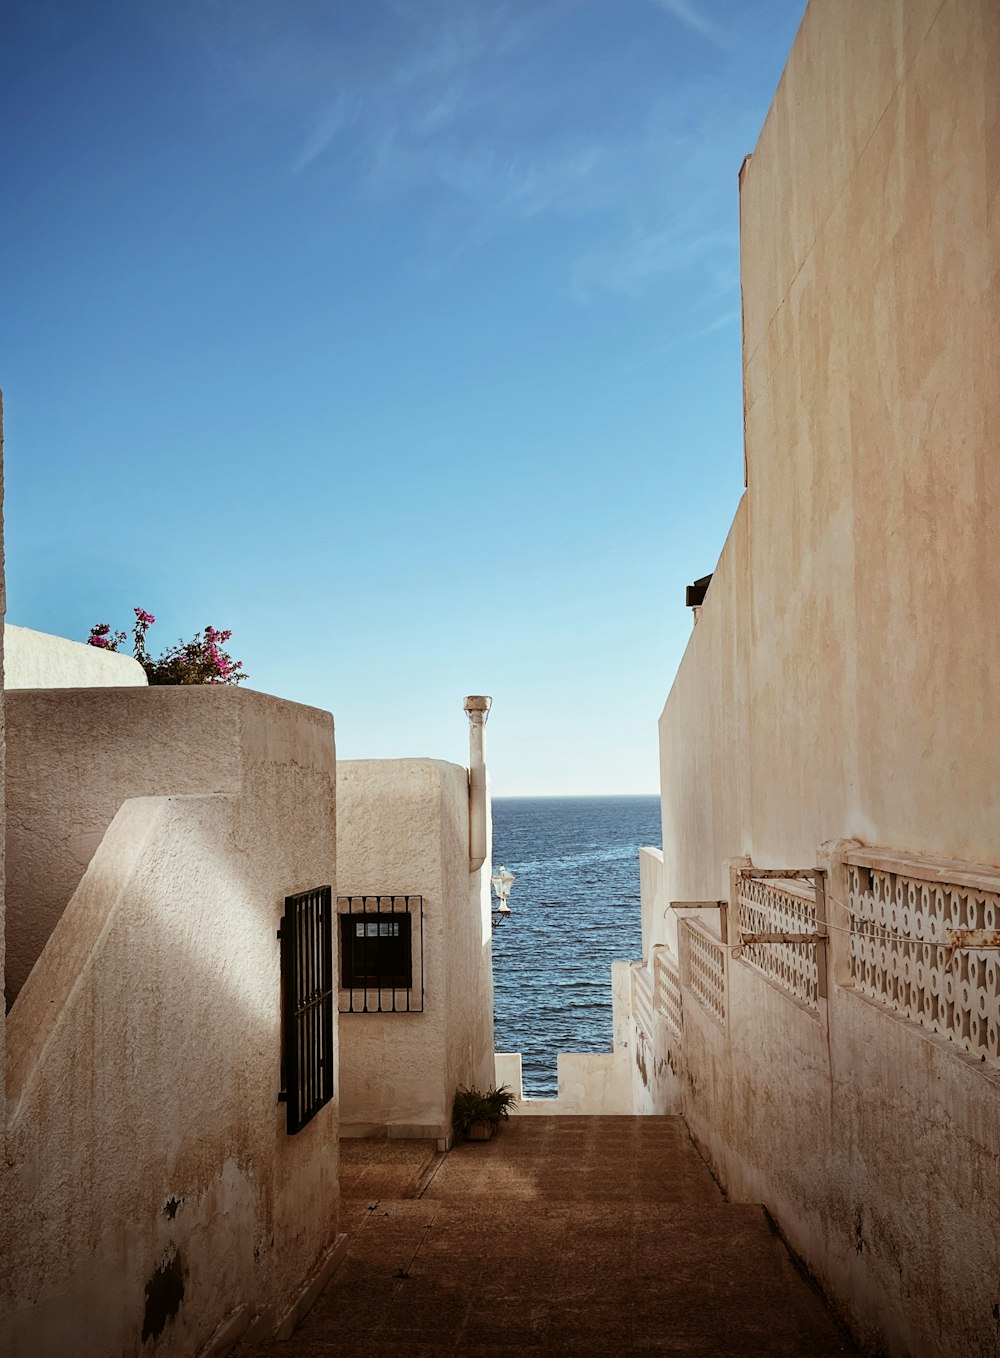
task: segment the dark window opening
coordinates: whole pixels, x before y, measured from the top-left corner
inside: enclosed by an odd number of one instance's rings
[[[341,984],[343,988],[394,988],[409,989],[412,984],[412,921],[409,913],[403,912],[395,915],[341,915]]]
[[[418,895],[371,894],[338,897],[340,959],[339,964],[340,991],[339,1012],[347,1014],[419,1013],[423,1011],[423,898]]]
[[[704,602],[712,577],[712,573],[702,577],[686,587],[686,607],[700,607]]]

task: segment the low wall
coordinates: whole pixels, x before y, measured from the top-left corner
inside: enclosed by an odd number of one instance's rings
[[[338,1209],[336,1102],[324,1107],[297,1136],[287,1136],[281,1088],[279,923],[285,895],[335,881],[333,740],[330,715],[250,693],[216,689],[63,694],[67,706],[86,720],[57,724],[112,768],[137,732],[159,731],[159,772],[164,775],[169,745],[185,749],[218,718],[211,745],[227,764],[237,791],[224,794],[128,798],[116,810],[6,1020],[7,1168],[0,1181],[0,1349],[7,1358],[100,1358],[149,1350],[170,1358],[193,1358],[216,1336],[223,1347],[247,1331],[263,1338],[293,1323],[309,1279],[335,1258]],[[149,700],[164,724],[147,726],[142,705]],[[74,812],[67,783],[56,787],[68,816]],[[95,715],[101,707],[110,721],[103,734]]]
[[[734,1199],[764,1203],[866,1346],[895,1354],[939,1358],[988,1352],[997,1339],[995,1281],[1000,1269],[997,1204],[1000,1200],[1000,1062],[972,1055],[927,1026],[940,1011],[912,998],[914,985],[944,997],[952,968],[944,962],[940,983],[930,974],[937,948],[911,950],[916,960],[932,954],[925,976],[900,957],[900,1005],[921,1014],[921,1022],[869,997],[849,980],[856,950],[879,934],[845,926],[835,914],[829,941],[829,993],[795,963],[793,949],[785,948],[792,970],[763,975],[753,956],[773,967],[774,954],[742,947],[735,931],[730,948],[714,945],[722,966],[721,985],[706,985],[689,953],[691,937],[709,933],[697,924],[682,928],[680,968],[683,979],[683,1112],[694,1137]],[[971,1012],[979,1012],[975,978],[988,962],[968,954],[955,962],[954,991],[972,985]],[[828,856],[831,901],[845,899],[843,858]],[[976,867],[964,873],[981,891],[990,881],[988,870]],[[946,881],[962,876],[953,864],[941,869]],[[924,938],[924,925],[898,924]],[[954,884],[944,894],[955,900]]]
[[[451,1102],[458,1085],[489,1086],[493,1077],[491,934],[488,864],[474,874],[469,873],[468,772],[461,767],[429,759],[342,761],[338,767],[338,897],[418,896],[422,898],[422,1011],[341,1013],[341,1113],[343,1134],[432,1136],[444,1143],[451,1136]],[[411,1003],[418,1002],[415,976]]]
[[[4,689],[68,688],[142,686],[147,684],[146,673],[133,657],[7,623],[4,627]]]
[[[668,903],[665,894],[663,850],[653,847],[641,847],[639,853],[641,917],[642,941],[642,956],[646,958],[655,939],[662,937],[665,917]]]
[[[632,1044],[629,1034],[628,990],[629,963],[613,963],[612,968],[613,1046],[611,1052],[593,1053],[559,1053],[557,1057],[557,1095],[553,1097],[525,1097],[523,1091],[522,1062],[520,1053],[496,1053],[494,1075],[496,1085],[508,1084],[518,1101],[510,1112],[518,1116],[593,1115],[627,1115],[633,1113],[633,1097],[631,1085],[631,1058]]]

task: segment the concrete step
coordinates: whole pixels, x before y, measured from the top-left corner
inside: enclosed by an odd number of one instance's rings
[[[667,1202],[720,1207],[725,1201],[680,1117],[557,1116],[510,1120],[488,1143],[457,1143],[425,1191],[428,1197],[549,1199],[600,1202],[618,1201]]]
[[[512,1123],[489,1143],[460,1145],[445,1158],[419,1198],[345,1201],[341,1225],[349,1234],[348,1255],[299,1331],[289,1342],[253,1351],[257,1358],[441,1358],[446,1354],[482,1358],[512,1355],[686,1355],[690,1358],[824,1358],[854,1352],[816,1293],[803,1279],[759,1206],[727,1204],[677,1119],[629,1118],[538,1119]]]
[[[404,1199],[414,1196],[422,1187],[425,1177],[440,1158],[434,1140],[383,1139],[351,1138],[341,1140],[339,1145],[341,1194],[344,1200],[381,1197]]]

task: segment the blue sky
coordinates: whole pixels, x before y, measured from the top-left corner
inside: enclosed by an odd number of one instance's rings
[[[713,568],[742,488],[737,171],[756,140],[803,10],[802,0],[179,0],[168,4],[8,2],[0,74],[3,292],[0,375],[5,397],[8,621],[84,640],[94,621],[127,627],[134,604],[156,613],[153,650],[206,624],[230,628],[253,687],[334,711],[340,757],[466,757],[465,693],[494,695],[487,747],[497,795],[653,792],[658,786],[656,721],[691,628],[683,586]]]

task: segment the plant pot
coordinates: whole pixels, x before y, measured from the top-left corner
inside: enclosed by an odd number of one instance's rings
[[[478,1120],[471,1122],[466,1132],[466,1139],[472,1141],[488,1141],[492,1136],[495,1130],[494,1126],[491,1122],[484,1120]]]

